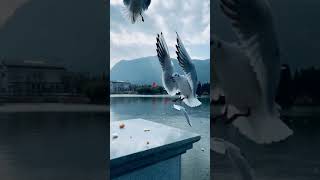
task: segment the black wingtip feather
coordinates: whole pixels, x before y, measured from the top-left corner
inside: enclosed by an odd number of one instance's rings
[[[221,3],[220,6],[220,7],[223,12],[225,15],[233,20],[238,21],[240,20],[238,15],[230,12],[227,10],[226,11],[225,5],[224,7]]]
[[[236,9],[235,5],[233,4],[229,1],[229,2],[226,0],[221,0],[221,4],[224,6],[225,6],[229,9],[233,11],[237,10]]]

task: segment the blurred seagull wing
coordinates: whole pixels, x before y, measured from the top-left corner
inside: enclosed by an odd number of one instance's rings
[[[250,59],[250,63],[256,73],[262,93],[266,96],[266,102],[269,107],[273,105],[273,102],[277,85],[279,80],[280,66],[279,47],[274,27],[273,19],[269,2],[266,0],[221,0],[220,7],[225,15],[231,22],[233,28],[240,40],[241,45],[244,51],[246,52]]]
[[[123,2],[125,6],[129,6],[130,5],[130,1],[132,0],[123,0]]]
[[[151,0],[143,0],[144,2],[143,6],[143,10],[147,10],[151,3]]]

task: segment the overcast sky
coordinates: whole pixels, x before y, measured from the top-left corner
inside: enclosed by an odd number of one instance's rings
[[[171,57],[176,58],[174,46],[175,44],[176,31],[178,32],[192,59],[208,59],[210,56],[210,46],[209,42],[210,36],[210,0],[201,0],[197,1],[193,0],[172,0],[168,1],[162,0],[151,0],[151,4],[145,13],[144,17],[145,21],[144,23],[140,22],[133,24],[123,16],[123,0],[110,0],[110,36],[111,40],[110,44],[111,48],[110,55],[110,68],[120,60],[128,60],[148,56],[155,56],[156,54],[155,45],[157,33],[163,32],[170,50]]]
[[[29,1],[30,0],[0,0],[0,28],[9,18],[11,16],[15,13],[16,9],[18,8],[25,3]]]

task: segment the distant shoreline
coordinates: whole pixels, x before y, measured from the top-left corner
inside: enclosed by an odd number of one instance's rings
[[[154,98],[177,98],[180,96],[176,95],[177,96],[171,96],[167,94],[150,95],[136,94],[110,94],[110,97],[139,97]],[[208,98],[211,96],[206,95],[204,95],[202,96],[197,98]]]

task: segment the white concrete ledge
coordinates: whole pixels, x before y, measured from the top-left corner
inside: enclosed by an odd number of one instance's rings
[[[180,179],[181,169],[181,154],[185,153],[188,149],[191,149],[194,143],[200,140],[200,136],[196,134],[161,124],[141,119],[133,119],[131,120],[112,122],[110,126],[110,171],[111,179],[149,179],[147,178],[141,178],[147,175],[150,178],[155,180],[162,179]],[[123,128],[119,127],[122,122],[126,126]],[[167,167],[177,167],[175,168],[170,168],[169,173]]]

